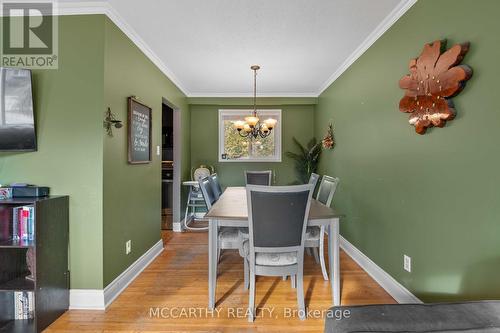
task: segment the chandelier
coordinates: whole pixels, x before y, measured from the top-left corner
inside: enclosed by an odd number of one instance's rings
[[[261,67],[257,65],[253,65],[250,69],[254,71],[254,94],[253,98],[254,104],[252,115],[244,118],[244,120],[239,120],[234,122],[234,127],[238,132],[240,136],[250,138],[250,139],[259,137],[264,138],[270,135],[278,120],[272,118],[266,119],[262,123],[257,114],[256,97],[256,82],[257,72]]]

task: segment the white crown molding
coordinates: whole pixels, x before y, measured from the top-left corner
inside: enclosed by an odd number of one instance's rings
[[[344,252],[348,255],[365,271],[385,290],[399,303],[424,303],[414,295],[407,289],[381,268],[374,262],[358,249],[348,241],[344,237],[340,236],[340,246]]]
[[[192,93],[187,97],[198,98],[253,98],[253,93]],[[315,93],[258,93],[257,98],[303,98],[315,98],[319,96]]]
[[[182,84],[176,76],[167,66],[154,52],[149,46],[123,18],[117,12],[108,2],[77,2],[59,2],[58,9],[58,15],[79,15],[100,14],[104,14],[145,54],[158,68],[165,75],[188,97],[191,96],[189,92]]]
[[[321,87],[317,94],[319,96],[335,81],[366,51],[394,24],[419,0],[401,0],[397,7],[380,23],[356,49],[328,79]]]
[[[58,15],[77,15],[104,14],[127,35],[127,36],[187,97],[252,97],[252,93],[193,93],[187,90],[173,72],[154,52],[148,45],[123,18],[116,11],[108,2],[100,1],[89,2],[81,1],[73,2],[58,2]],[[259,94],[259,97],[317,97],[333,83],[337,79],[373,44],[401,17],[419,0],[401,0],[397,7],[391,12],[342,64],[324,83],[318,92],[308,93],[271,93]]]
[[[94,1],[94,2],[90,1],[88,2],[84,1],[80,2],[61,2],[57,1],[57,15],[82,15],[103,14],[107,14],[111,7],[110,7],[109,3],[105,2]]]
[[[99,289],[70,289],[70,309],[89,310],[105,310],[125,289],[129,284],[133,282],[142,271],[147,268],[156,257],[162,253],[163,249],[163,241],[160,240],[148,250],[107,286],[103,290]]]

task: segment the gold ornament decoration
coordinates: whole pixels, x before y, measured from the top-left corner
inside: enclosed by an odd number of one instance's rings
[[[333,130],[333,126],[332,123],[330,123],[326,134],[322,141],[322,144],[323,148],[328,149],[333,149],[335,145]]]

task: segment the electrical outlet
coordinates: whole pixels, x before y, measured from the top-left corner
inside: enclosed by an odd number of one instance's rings
[[[127,255],[131,253],[132,247],[131,239],[130,241],[129,239],[126,243],[126,253]]]
[[[406,255],[404,255],[404,270],[408,271],[406,272],[411,272],[411,257],[410,257]]]
[[[160,156],[161,152],[160,147],[158,144],[156,147],[156,152],[157,156]]]

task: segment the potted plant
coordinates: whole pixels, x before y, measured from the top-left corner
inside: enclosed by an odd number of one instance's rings
[[[310,175],[316,172],[318,167],[319,160],[322,150],[322,141],[318,142],[314,137],[309,141],[305,147],[294,137],[293,140],[299,151],[298,153],[290,152],[286,152],[286,156],[294,160],[295,166],[296,171],[298,176],[298,182],[303,184],[308,183]]]

